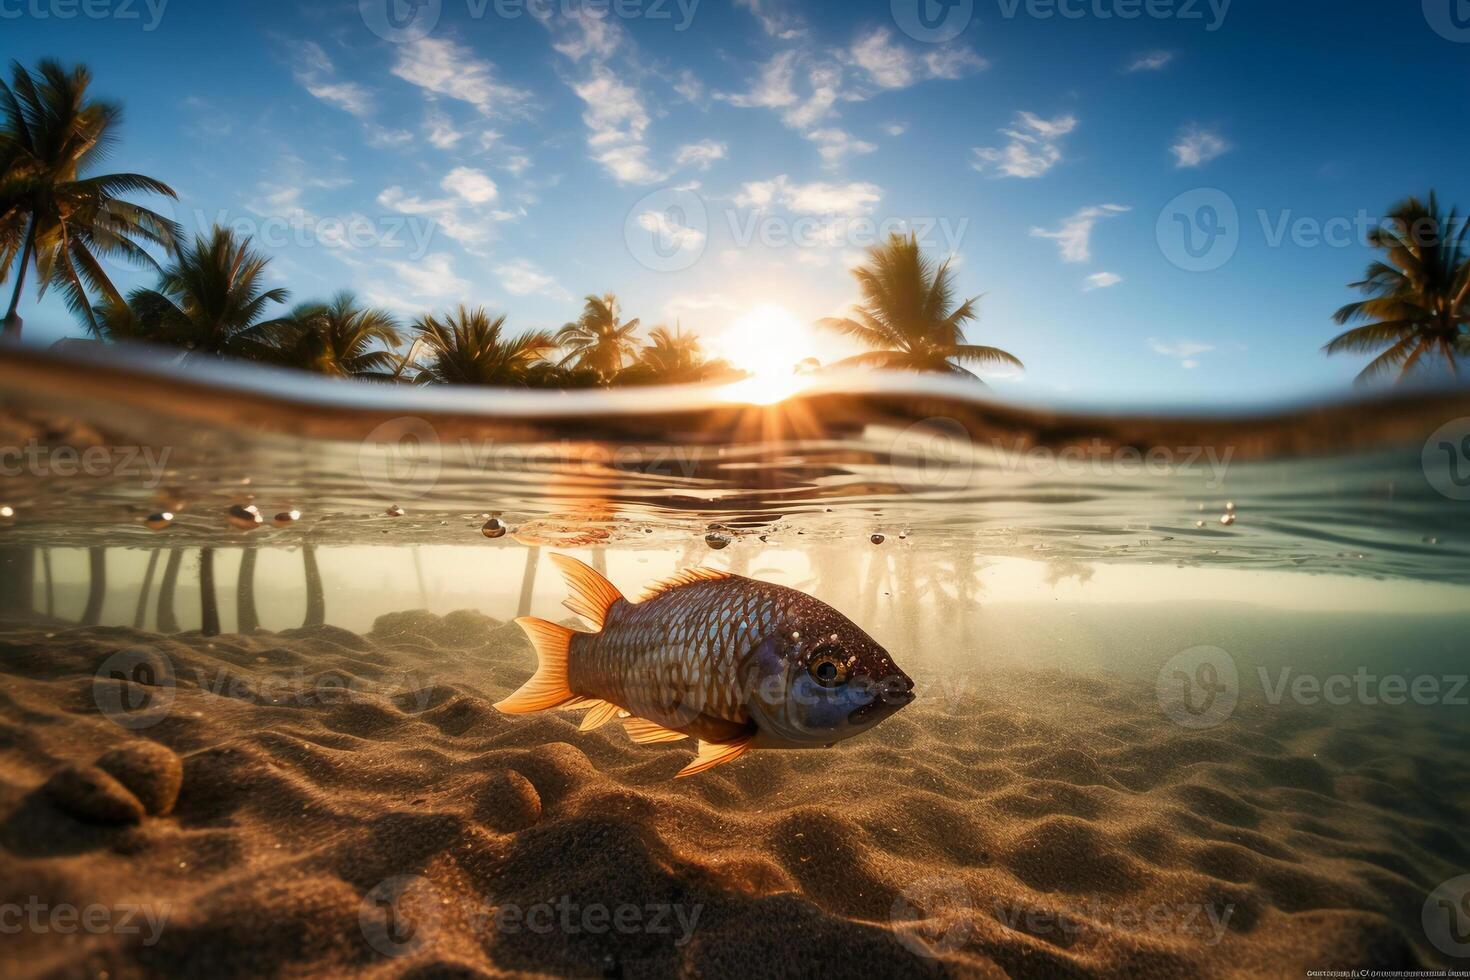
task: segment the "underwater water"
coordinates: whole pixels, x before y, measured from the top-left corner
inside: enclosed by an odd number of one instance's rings
[[[1237,414],[1089,413],[1001,406],[964,384],[869,375],[773,388],[563,394],[333,386],[250,368],[162,364],[143,352],[11,352],[0,370],[0,927],[6,976],[262,975],[805,975],[1102,976],[1299,975],[1312,970],[1460,969],[1470,962],[1470,665],[1469,396],[1455,392]],[[685,779],[693,742],[634,743],[617,722],[582,732],[574,710],[505,714],[494,707],[529,679],[538,662],[515,617],[569,620],[554,554],[583,560],[629,596],[687,567],[702,566],[796,589],[845,614],[913,680],[914,702],[828,748],[753,751]]]

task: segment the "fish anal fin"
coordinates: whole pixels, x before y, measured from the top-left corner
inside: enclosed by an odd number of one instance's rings
[[[677,773],[675,779],[695,775],[738,758],[748,751],[754,736],[748,736],[739,740],[728,742],[699,742],[697,757]]]
[[[691,567],[683,570],[669,577],[650,584],[641,595],[639,601],[645,601],[663,593],[688,585],[704,581],[716,581],[734,577],[732,573],[704,567]]]
[[[624,722],[625,730],[632,741],[641,744],[647,744],[677,741],[690,737],[685,734],[668,728],[643,718],[629,717]]]
[[[584,563],[565,555],[553,554],[549,557],[561,572],[573,594],[562,603],[570,610],[586,619],[600,629],[604,626],[608,609],[615,603],[624,598],[618,589],[600,573]]]
[[[515,692],[494,706],[502,712],[511,714],[528,713],[580,702],[581,701],[568,687],[568,660],[572,630],[544,620],[531,617],[523,617],[516,620],[534,647],[538,658],[538,666],[532,677]]]
[[[589,702],[590,708],[579,725],[579,731],[590,731],[598,728],[615,718],[621,709],[617,705],[604,701],[594,700]]]

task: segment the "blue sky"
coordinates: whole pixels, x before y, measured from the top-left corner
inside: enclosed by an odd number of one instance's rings
[[[1402,197],[1431,190],[1470,208],[1463,102],[1470,85],[1470,33],[1450,17],[1450,1],[1199,0],[888,0],[821,4],[770,0],[490,0],[203,3],[180,0],[2,0],[0,20],[6,58],[82,60],[94,70],[97,91],[126,105],[124,130],[110,168],[146,171],[180,191],[174,215],[192,232],[218,221],[254,235],[296,300],[347,288],[408,316],[463,300],[509,313],[513,327],[554,327],[574,317],[582,294],[615,290],[629,315],[697,330],[723,352],[806,349],[827,360],[847,351],[803,327],[855,299],[848,267],[883,228],[911,226],[939,257],[954,252],[961,292],[985,295],[970,340],[1012,350],[1028,370],[989,378],[1002,395],[1041,401],[1240,403],[1344,390],[1363,362],[1320,354],[1350,283],[1369,261],[1362,230]],[[32,340],[79,333],[59,302],[22,306]],[[142,283],[149,277],[119,269],[119,282]]]

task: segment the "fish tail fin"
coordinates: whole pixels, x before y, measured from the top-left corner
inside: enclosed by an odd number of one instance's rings
[[[618,601],[624,598],[618,589],[599,572],[587,565],[566,555],[553,554],[549,557],[561,572],[573,594],[563,603],[567,608],[591,622],[600,630],[604,626],[608,609]]]
[[[512,714],[529,713],[557,707],[575,699],[568,682],[568,662],[571,638],[575,632],[570,629],[535,617],[522,617],[515,620],[525,633],[535,648],[539,664],[533,676],[514,693],[494,705],[500,712]]]

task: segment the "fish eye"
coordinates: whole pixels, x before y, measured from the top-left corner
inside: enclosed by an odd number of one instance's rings
[[[823,687],[834,687],[844,682],[848,675],[847,667],[839,649],[829,645],[818,649],[809,663],[808,672]]]

